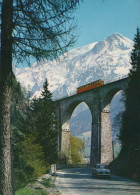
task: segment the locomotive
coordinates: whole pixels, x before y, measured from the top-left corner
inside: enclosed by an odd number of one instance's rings
[[[91,89],[99,87],[103,85],[104,85],[104,80],[98,79],[100,80],[97,80],[93,82],[87,84],[79,87],[77,89],[77,94],[80,93],[81,93],[85,91],[91,90]]]

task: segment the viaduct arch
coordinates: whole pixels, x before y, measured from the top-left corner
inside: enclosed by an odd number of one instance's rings
[[[56,109],[56,113],[58,121],[59,135],[58,145],[59,151],[61,151],[67,154],[67,156],[70,156],[70,142],[69,138],[70,134],[70,119],[72,114],[74,110],[79,104],[83,102],[86,103],[89,108],[91,112],[92,118],[92,124],[91,141],[91,145],[90,164],[93,165],[97,163],[109,163],[113,160],[112,141],[111,129],[110,116],[110,103],[113,97],[118,91],[122,90],[125,92],[128,86],[128,77],[121,79],[104,85],[100,87],[81,93],[66,97],[62,99],[55,101]]]

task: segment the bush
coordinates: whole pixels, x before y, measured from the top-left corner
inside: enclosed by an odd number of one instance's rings
[[[47,195],[50,194],[46,191],[40,190],[35,190],[31,188],[24,188],[22,189],[18,189],[20,190],[16,191],[15,195]]]
[[[29,135],[22,141],[21,141],[18,147],[21,150],[18,150],[17,158],[14,159],[14,175],[15,181],[14,179],[15,185],[15,189],[18,189],[23,187],[30,181],[35,179],[44,174],[49,170],[49,166],[47,164],[44,159],[44,155],[42,151],[42,147],[37,143],[35,137]]]
[[[82,139],[71,136],[70,138],[71,148],[71,155],[72,163],[75,164],[82,164],[83,162],[84,147],[84,143]]]
[[[22,189],[18,189],[20,190],[16,191],[15,195],[38,195],[36,191],[34,189],[28,188],[24,188]]]

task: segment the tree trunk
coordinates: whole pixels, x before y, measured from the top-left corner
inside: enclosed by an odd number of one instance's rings
[[[13,14],[13,0],[3,0],[1,14],[1,23],[2,21],[1,28],[1,53],[0,58],[1,56],[0,63],[0,195],[13,195],[12,174],[12,170],[11,151],[11,140],[10,119],[10,114],[11,98],[12,76],[12,30],[13,26],[12,22]]]
[[[4,83],[0,82],[4,85],[2,86],[4,87],[0,88],[1,93],[0,98],[0,195],[12,195],[12,179],[11,174],[12,176],[11,161],[11,141],[10,122],[10,113],[11,95],[11,88],[12,87],[8,86],[7,82]]]

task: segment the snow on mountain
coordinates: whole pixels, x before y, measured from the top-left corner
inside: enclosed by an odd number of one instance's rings
[[[130,66],[130,56],[133,45],[133,42],[119,33],[116,33],[99,42],[92,43],[88,45],[74,49],[66,53],[58,59],[53,61],[49,61],[45,60],[39,63],[35,63],[30,67],[19,69],[14,66],[14,71],[18,81],[28,90],[30,90],[38,97],[42,88],[42,87],[46,77],[49,83],[49,88],[53,94],[54,98],[58,98],[66,95],[75,92],[77,87],[100,78],[106,81],[113,79],[115,77],[124,75],[128,73]]]

